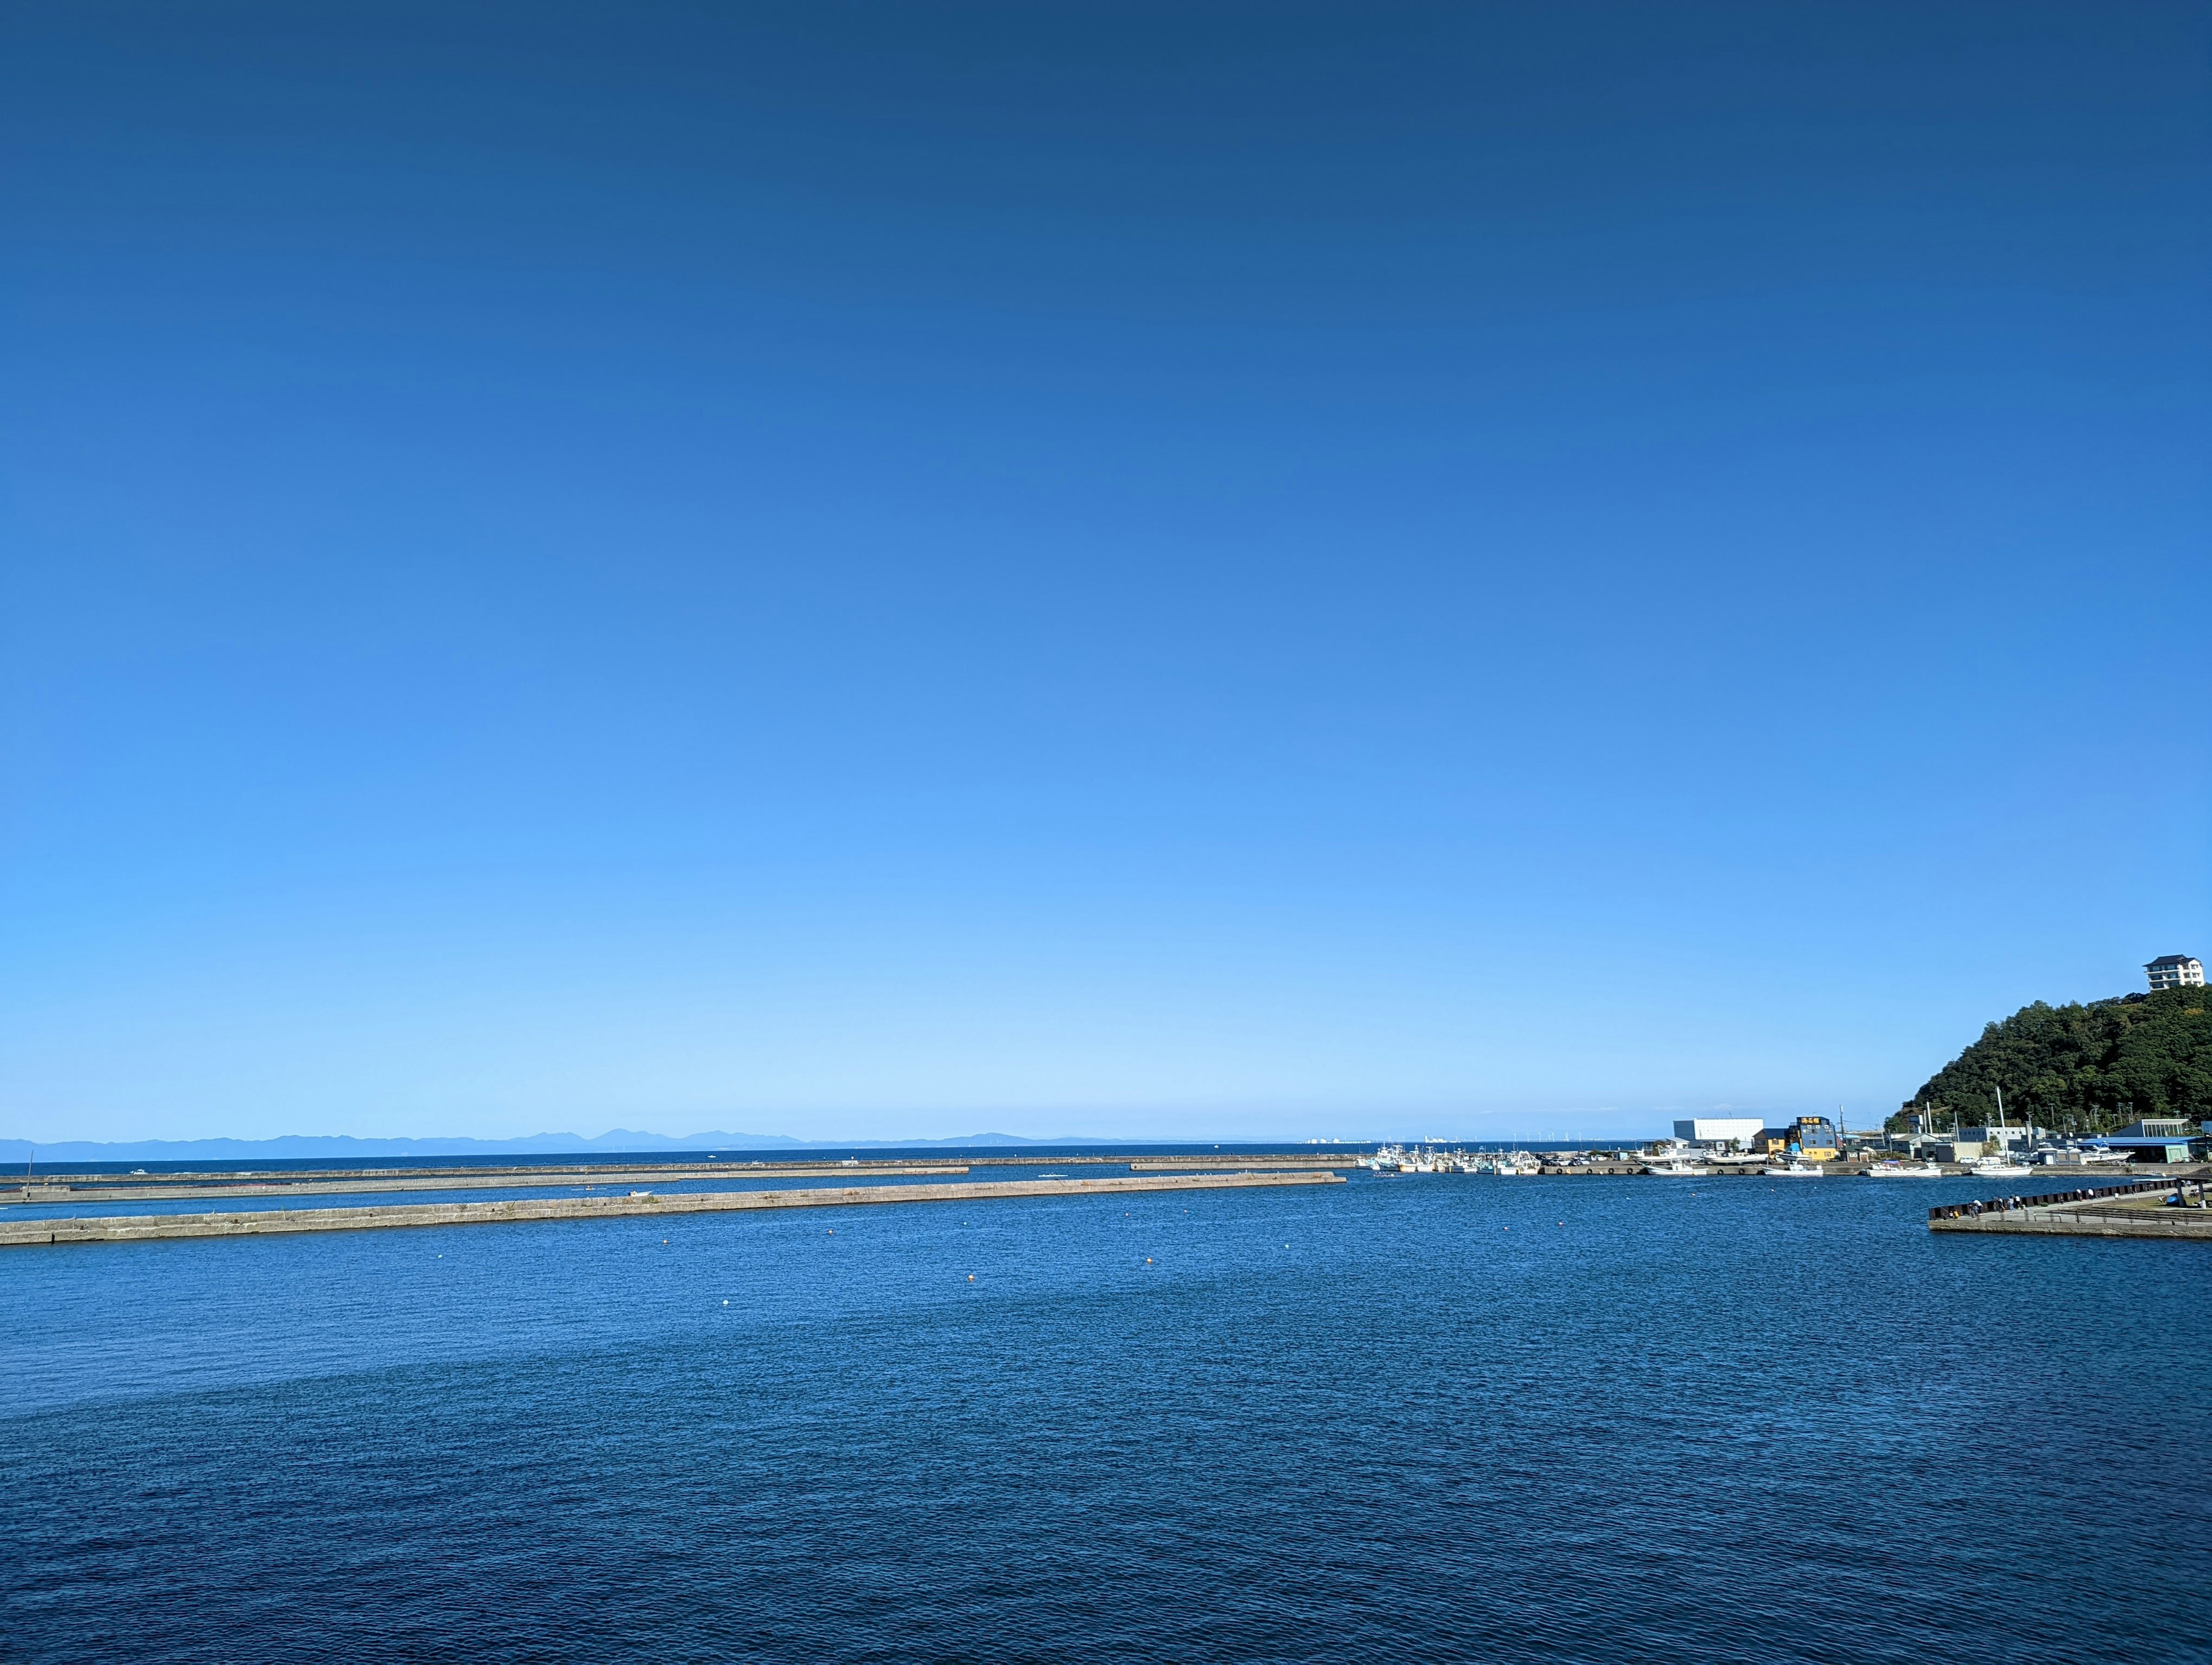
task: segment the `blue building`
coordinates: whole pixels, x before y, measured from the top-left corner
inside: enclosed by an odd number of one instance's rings
[[[2118,1150],[2125,1150],[2133,1162],[2186,1163],[2191,1159],[2191,1143],[2203,1144],[2200,1128],[2184,1118],[2142,1119],[2116,1133],[2088,1142]]]

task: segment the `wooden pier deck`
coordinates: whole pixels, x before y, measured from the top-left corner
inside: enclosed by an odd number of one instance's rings
[[[426,1226],[620,1218],[772,1209],[904,1203],[1006,1200],[1035,1198],[1345,1183],[1340,1176],[1328,1171],[1300,1170],[1277,1172],[1249,1171],[1095,1178],[827,1187],[793,1190],[723,1191],[263,1210],[212,1213],[117,1216],[0,1221],[0,1248]]]

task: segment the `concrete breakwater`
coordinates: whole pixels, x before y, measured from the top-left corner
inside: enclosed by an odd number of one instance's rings
[[[1211,1169],[1218,1170],[1224,1162],[1234,1162],[1243,1172],[1352,1170],[1364,1166],[1367,1158],[1353,1156],[1335,1158],[1252,1156],[1241,1155],[1185,1159],[1139,1157],[1127,1159],[1132,1173],[1188,1172]]]
[[[866,1173],[870,1178],[893,1179],[911,1176],[945,1177],[966,1176],[970,1170],[965,1164],[861,1170],[835,1164],[780,1166],[773,1170],[720,1165],[708,1167],[536,1170],[526,1170],[453,1176],[394,1178],[352,1176],[278,1181],[255,1180],[234,1183],[159,1184],[33,1185],[0,1192],[0,1205],[160,1200],[430,1192],[578,1185],[605,1187],[749,1178],[836,1178]]]
[[[403,1227],[617,1218],[767,1209],[899,1203],[1001,1200],[1024,1198],[1344,1183],[1340,1177],[1325,1171],[1302,1170],[927,1184],[894,1184],[816,1188],[503,1200],[495,1201],[319,1207],[197,1214],[117,1216],[0,1222],[0,1248]]]
[[[192,1170],[123,1173],[56,1172],[27,1176],[12,1182],[0,1175],[0,1204],[261,1195],[440,1190],[745,1177],[956,1176],[986,1167],[1128,1167],[1133,1171],[1194,1171],[1230,1166],[1255,1170],[1284,1165],[1349,1169],[1363,1164],[1358,1155],[1333,1160],[1275,1152],[1215,1152],[1189,1158],[1131,1158],[1123,1154],[1065,1153],[980,1155],[963,1152],[939,1158],[731,1159],[679,1162],[562,1163],[474,1165]],[[465,1183],[417,1183],[434,1180]]]
[[[2197,1170],[2174,1177],[2033,1196],[2016,1196],[1942,1206],[1929,1209],[1929,1230],[1940,1232],[2180,1239],[2212,1242],[2212,1209],[2204,1206],[2212,1170]],[[2167,1200],[2179,1194],[2188,1206],[2172,1206]]]
[[[814,1157],[772,1160],[687,1157],[685,1160],[599,1159],[512,1164],[191,1170],[75,1172],[58,1170],[26,1176],[26,1182],[40,1185],[117,1187],[176,1184],[266,1182],[461,1177],[521,1177],[530,1182],[567,1176],[584,1177],[607,1172],[665,1174],[698,1170],[759,1174],[829,1169],[866,1173],[937,1170],[951,1163],[964,1166],[975,1159],[957,1154],[934,1158],[885,1159]]]

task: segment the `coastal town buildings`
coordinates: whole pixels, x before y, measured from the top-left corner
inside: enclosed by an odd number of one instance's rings
[[[2193,957],[2178,954],[2160,956],[2145,965],[2149,987],[2154,992],[2171,988],[2206,986],[2203,962]]]
[[[2192,1136],[2199,1133],[2199,1127],[2185,1118],[2148,1118],[2140,1120],[2097,1141],[2113,1149],[2126,1151],[2132,1161],[2182,1163],[2191,1158]]]
[[[1813,1161],[1834,1160],[1841,1152],[1840,1129],[1827,1117],[1818,1115],[1802,1115],[1781,1127],[1762,1127],[1754,1137],[1751,1148],[1765,1154],[1800,1158]]]
[[[1763,1126],[1760,1118],[1698,1118],[1678,1120],[1673,1124],[1674,1139],[1692,1144],[1728,1149],[1751,1149]]]

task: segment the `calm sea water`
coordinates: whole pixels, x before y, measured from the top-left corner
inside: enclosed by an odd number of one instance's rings
[[[1340,1187],[15,1250],[0,1258],[0,1420],[10,1480],[0,1528],[0,1660],[1067,1660],[2205,1661],[2212,1556],[2212,1249],[2185,1244],[1931,1237],[1923,1211],[1972,1184],[1360,1176]]]

